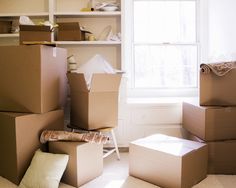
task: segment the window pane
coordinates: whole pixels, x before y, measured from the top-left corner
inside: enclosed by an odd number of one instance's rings
[[[193,87],[197,87],[197,46],[191,45],[193,46],[168,46],[154,46],[140,45],[134,47],[135,61],[135,88],[162,88]]]
[[[188,43],[192,43],[196,42],[196,1],[188,1],[180,0],[182,1],[175,0],[169,1],[157,0],[155,1],[134,1],[134,42],[152,42],[161,43],[166,42],[173,43],[177,42]]]

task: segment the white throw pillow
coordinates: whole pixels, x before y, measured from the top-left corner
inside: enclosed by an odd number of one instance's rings
[[[30,165],[25,174],[19,186],[19,188],[58,188],[59,186],[60,181],[63,174],[67,165],[69,158],[69,156],[65,154],[58,154],[46,153],[39,150],[38,149],[35,153]]]

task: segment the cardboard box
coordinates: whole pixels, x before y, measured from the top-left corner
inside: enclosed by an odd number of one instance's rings
[[[67,154],[69,155],[69,159],[67,167],[62,178],[62,182],[71,185],[75,187],[79,187],[84,184],[88,182],[101,175],[103,170],[103,148],[102,144],[98,144],[82,142],[50,142],[49,144],[49,148],[50,152],[54,153]]]
[[[85,81],[84,74],[72,73],[68,73],[67,75],[70,87],[71,107],[71,111],[70,122],[72,126],[77,127],[88,130],[91,130],[108,127],[113,127],[117,126],[118,122],[118,103],[119,87],[121,79],[121,74],[93,74],[90,91],[88,89]]]
[[[43,113],[60,108],[64,105],[66,96],[66,83],[67,85],[66,72],[67,68],[66,63],[67,52],[66,49],[59,48],[40,45],[32,45],[30,46],[24,45],[18,46],[1,46],[0,49],[0,89],[0,111],[24,112]]]
[[[53,111],[43,114],[32,114],[20,113],[0,112],[0,125],[1,129],[0,134],[0,149],[1,153],[0,158],[0,175],[14,183],[19,184],[30,163],[35,151],[39,148],[43,150],[47,150],[46,145],[40,144],[39,139],[42,131],[46,129],[57,130],[63,130],[64,119],[62,110],[56,110],[58,111]]]
[[[197,136],[205,141],[211,141],[231,139],[236,139],[236,107],[231,107],[209,106],[199,106],[198,104],[190,103],[183,103],[183,127],[193,134]]]
[[[38,25],[20,25],[20,33],[19,38],[20,44],[23,44],[24,41],[45,41],[52,42],[52,35],[50,26]]]
[[[213,105],[216,106],[236,106],[236,86],[235,82],[236,78],[236,69],[233,69],[225,75],[223,76],[218,76],[213,73],[212,72],[208,74],[200,73],[200,105],[209,106]]]
[[[4,21],[3,20],[1,21],[0,19],[0,33],[2,34],[7,33],[11,33],[12,25],[12,21],[6,21],[8,20]]]
[[[156,134],[151,136],[134,141],[130,143],[129,152],[129,174],[133,176],[162,187],[181,188],[187,188],[191,187],[199,182],[205,178],[207,173],[207,145],[202,143],[187,140],[168,136],[160,134]]]
[[[85,33],[88,31],[82,31],[78,22],[66,22],[62,23],[58,23],[59,26],[58,27],[57,40],[60,41],[81,41],[85,40]]]
[[[197,142],[206,143],[208,146],[208,174],[232,174],[236,175],[236,149],[235,151],[236,145],[236,140],[230,140],[211,142],[205,142],[199,138],[193,135],[190,135],[190,140],[199,141]]]

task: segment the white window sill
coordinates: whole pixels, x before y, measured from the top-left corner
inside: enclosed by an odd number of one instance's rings
[[[182,105],[182,102],[193,102],[198,101],[198,97],[160,97],[156,98],[142,97],[130,97],[128,98],[127,99],[127,104],[130,105],[143,105],[166,106],[171,106]]]

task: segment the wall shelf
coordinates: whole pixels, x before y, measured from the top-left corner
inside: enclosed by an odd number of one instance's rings
[[[78,22],[80,26],[84,26],[86,30],[90,31],[95,38],[100,39],[106,39],[108,35],[114,36],[119,34],[122,35],[123,7],[122,5],[125,0],[114,0],[120,5],[118,11],[79,11],[88,5],[89,0],[71,0],[69,4],[67,0],[37,0],[33,1],[27,0],[23,2],[14,0],[15,1],[14,5],[10,6],[9,0],[1,0],[0,13],[0,18],[3,20],[9,20],[14,22],[14,29],[20,16],[28,16],[35,23],[48,20],[53,23],[74,22]],[[58,35],[58,28],[52,35],[52,40],[59,46],[67,49],[68,53],[74,55],[79,65],[87,61],[96,54],[100,54],[102,56],[115,68],[120,69],[122,64],[123,41],[55,41]],[[0,45],[10,44],[19,45],[19,33],[11,33],[7,34],[0,34]]]
[[[19,33],[9,33],[5,34],[0,34],[0,38],[12,38],[19,37]]]
[[[56,44],[67,45],[120,45],[121,43],[121,41],[55,41]]]
[[[42,17],[49,16],[49,13],[47,12],[40,12],[36,13],[0,13],[0,17],[17,17],[22,16],[37,17]]]
[[[121,14],[121,12],[120,11],[108,12],[98,11],[95,11],[91,12],[56,12],[55,11],[54,16],[61,18],[60,17],[64,18],[62,17],[86,17],[101,16],[101,17],[104,16],[120,16]]]

